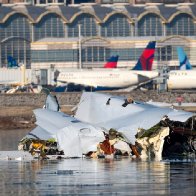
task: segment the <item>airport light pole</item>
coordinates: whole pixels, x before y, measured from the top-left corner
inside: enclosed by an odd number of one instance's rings
[[[83,68],[82,67],[82,54],[81,41],[81,24],[78,24],[78,36],[79,40],[78,40],[79,54],[79,69]]]

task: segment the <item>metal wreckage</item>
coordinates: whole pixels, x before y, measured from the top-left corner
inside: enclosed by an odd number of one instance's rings
[[[27,151],[36,157],[43,158],[73,158],[77,157],[98,158],[113,158],[118,156],[129,157],[134,157],[142,159],[153,158],[160,160],[165,158],[195,156],[196,152],[196,114],[167,107],[159,107],[148,103],[135,101],[130,98],[92,92],[84,92],[81,97],[79,104],[75,108],[75,115],[71,116],[61,112],[56,98],[52,95],[48,94],[44,108],[34,110],[37,127],[29,133],[19,142],[18,149],[20,150]]]

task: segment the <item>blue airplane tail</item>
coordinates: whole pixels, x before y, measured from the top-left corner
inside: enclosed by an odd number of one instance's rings
[[[8,56],[7,58],[8,68],[12,68],[19,67],[17,62],[16,61],[12,56]]]
[[[179,65],[179,69],[182,70],[188,70],[192,69],[192,67],[189,61],[187,56],[182,47],[177,47],[177,50],[179,62],[180,64]]]
[[[149,42],[147,46],[138,60],[137,64],[135,66],[132,70],[143,70],[148,71],[146,70],[150,71],[152,70],[152,66],[154,58],[155,49],[156,43],[156,41],[152,41],[150,42]]]

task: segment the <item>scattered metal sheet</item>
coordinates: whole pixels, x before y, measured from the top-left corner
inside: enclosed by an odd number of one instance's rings
[[[128,98],[97,93],[83,93],[80,102],[77,107],[75,117],[70,116],[59,111],[58,107],[58,102],[50,96],[47,100],[47,107],[34,110],[37,127],[29,133],[26,137],[22,139],[19,145],[20,149],[29,151],[32,155],[37,153],[42,158],[53,156],[57,158],[73,158],[78,157],[101,158],[114,157],[118,155],[123,156],[135,156],[139,158],[154,157],[160,160],[164,157],[172,155],[176,155],[195,154],[196,119],[194,113],[177,110],[170,108],[164,108],[141,102]],[[52,138],[53,144],[51,143]]]

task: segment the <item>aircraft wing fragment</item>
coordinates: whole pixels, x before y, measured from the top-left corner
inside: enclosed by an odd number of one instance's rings
[[[83,93],[79,102],[75,116],[73,117],[58,111],[56,105],[54,104],[55,108],[48,105],[46,109],[38,109],[34,110],[37,127],[28,134],[25,138],[36,139],[41,142],[40,146],[46,145],[48,140],[51,138],[56,141],[58,152],[63,152],[63,155],[67,157],[81,157],[90,153],[95,153],[96,158],[106,152],[110,155],[119,151],[129,153],[134,151],[136,143],[139,143],[143,150],[142,154],[148,155],[147,154],[148,149],[153,149],[153,153],[160,158],[164,149],[166,149],[163,154],[169,155],[167,152],[172,148],[165,138],[174,138],[171,143],[175,146],[178,143],[182,141],[182,145],[189,144],[184,136],[184,132],[179,132],[182,130],[188,129],[189,133],[192,128],[196,129],[194,113],[177,110],[167,107],[160,107],[142,102],[136,101],[130,98],[98,93]]]

